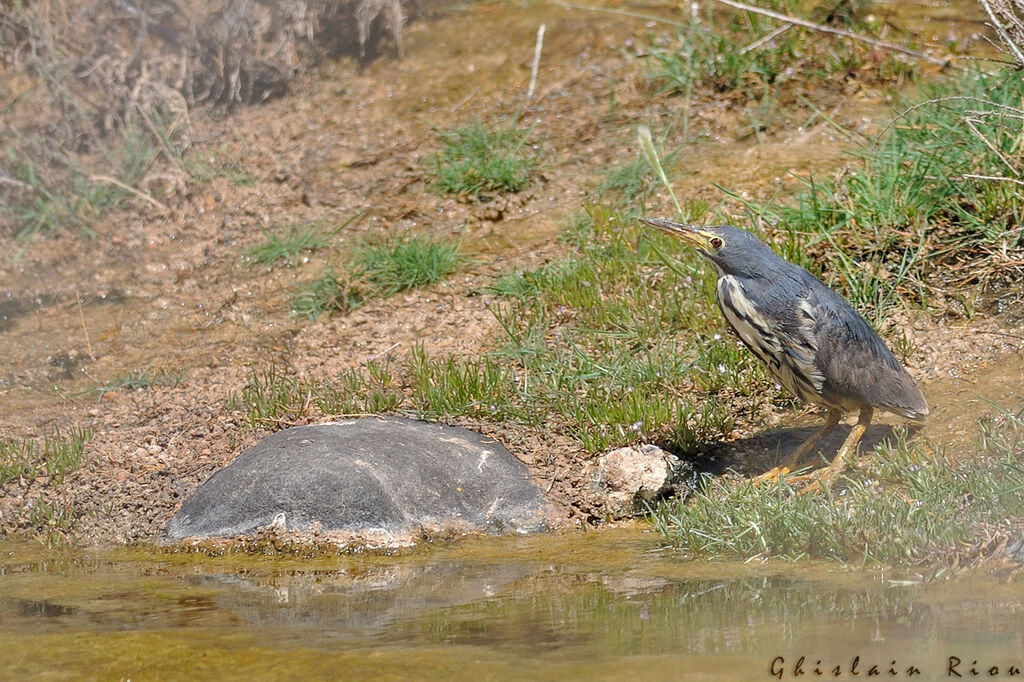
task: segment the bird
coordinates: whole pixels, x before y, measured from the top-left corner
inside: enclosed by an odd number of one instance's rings
[[[641,223],[674,236],[695,247],[717,269],[716,297],[723,316],[745,346],[760,360],[779,383],[803,402],[821,405],[828,409],[824,426],[802,443],[783,464],[763,476],[772,477],[792,472],[840,422],[847,411],[858,410],[857,421],[828,467],[817,474],[818,481],[828,486],[837,480],[856,454],[859,441],[870,424],[875,410],[886,410],[922,426],[929,412],[926,400],[916,382],[868,322],[843,297],[805,269],[782,258],[772,248],[749,231],[733,226],[694,226],[663,219],[642,217]]]

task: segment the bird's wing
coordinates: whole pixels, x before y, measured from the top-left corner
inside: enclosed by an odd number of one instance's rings
[[[814,319],[813,334],[817,342],[815,363],[823,378],[821,393],[825,401],[847,406],[868,405],[886,409],[911,419],[919,419],[927,414],[927,406],[917,385],[869,323],[843,299],[826,287],[812,287],[805,302],[801,304]]]

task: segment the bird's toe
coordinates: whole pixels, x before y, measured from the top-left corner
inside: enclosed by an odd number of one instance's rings
[[[786,476],[790,473],[790,468],[783,466],[777,466],[770,470],[752,478],[751,481],[755,486],[767,483],[773,483]]]

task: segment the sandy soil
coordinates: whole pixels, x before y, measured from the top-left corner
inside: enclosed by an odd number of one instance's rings
[[[482,5],[467,6],[423,18],[407,27],[403,61],[386,54],[364,67],[345,59],[306,74],[287,97],[228,115],[211,111],[194,117],[197,159],[211,157],[252,179],[243,184],[225,177],[190,185],[183,194],[163,199],[174,209],[166,215],[143,203],[105,218],[92,240],[68,233],[2,244],[0,263],[0,437],[36,436],[77,425],[93,430],[86,464],[55,488],[44,479],[12,482],[0,489],[0,532],[32,534],[28,511],[41,500],[70,504],[78,515],[74,537],[87,545],[157,539],[184,496],[266,433],[250,431],[224,406],[227,396],[243,387],[248,368],[273,361],[304,376],[327,377],[385,354],[400,359],[418,342],[431,354],[467,354],[482,348],[498,330],[480,288],[499,272],[559,257],[556,231],[593,196],[597,178],[609,162],[633,157],[635,124],[646,121],[661,127],[678,116],[681,100],[655,96],[634,47],[650,27],[643,21],[551,6]],[[418,232],[460,237],[477,262],[441,285],[372,303],[350,314],[309,321],[288,316],[288,296],[297,282],[314,278],[325,255],[293,268],[252,267],[244,250],[262,240],[262,229],[311,221],[339,224],[357,214],[362,216],[336,237],[340,247],[366,236]],[[935,408],[927,437],[963,443],[988,405],[978,396],[1022,404],[1024,333],[1016,322],[986,314],[968,320],[942,312],[906,320],[918,349],[909,363]],[[689,148],[677,194],[722,203],[716,182],[752,197],[795,187],[801,174],[830,172],[842,162],[844,148],[829,125],[774,125],[759,142],[748,135],[737,103],[712,99],[695,105],[691,116],[702,140]],[[435,148],[434,128],[520,109],[543,155],[543,179],[524,193],[478,204],[437,197],[427,190],[423,161]],[[573,524],[598,521],[601,513],[583,481],[583,454],[575,444],[555,434],[509,426],[463,422],[501,439],[523,460]],[[731,442],[707,453],[715,467],[763,471],[781,443],[797,437],[820,417],[769,412],[769,421],[788,427],[773,435],[741,423]],[[872,130],[884,114],[885,92],[871,83],[849,80],[817,93],[833,119],[854,130]],[[147,368],[181,375],[177,385],[97,393],[94,389],[129,371]],[[525,102],[535,35],[539,23],[548,26],[537,94]]]

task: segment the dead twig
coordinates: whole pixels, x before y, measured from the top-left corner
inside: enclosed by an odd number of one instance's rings
[[[80,296],[77,287],[75,287],[75,297],[81,325],[83,333],[90,359],[94,363],[96,362],[96,358],[94,354],[90,339],[86,325]]]
[[[950,59],[940,59],[906,47],[864,36],[847,30],[814,23],[806,20],[786,15],[773,11],[749,5],[733,0],[715,0],[715,1],[740,10],[751,12],[820,32],[831,34],[865,43],[880,48],[898,52],[942,66],[952,66]]]
[[[160,144],[165,154],[165,157],[183,174],[187,175],[178,160],[176,156],[169,146],[166,140],[150,117],[143,108],[139,108],[137,112],[145,125]]]
[[[537,34],[533,59],[531,67],[531,76],[526,96],[527,101],[531,100],[535,90],[543,44],[544,37],[546,26],[542,23],[539,27]]]
[[[471,100],[480,90],[479,86],[476,87],[469,93],[449,108],[449,113],[453,113],[460,108],[465,104]]]
[[[787,23],[764,36],[743,48],[739,52],[739,54],[743,55],[755,50],[792,28],[793,24]]]
[[[556,4],[567,9],[575,9],[630,17],[652,22],[675,26],[681,28],[687,28],[687,24],[667,19],[653,15],[623,10],[592,6],[578,5],[560,0],[556,0]]]
[[[373,354],[368,357],[367,362],[371,362],[375,360],[380,357],[385,356],[393,350],[399,347],[402,344],[399,342],[393,342],[390,346],[383,350],[377,353]]]
[[[116,186],[148,202],[166,213],[170,213],[170,209],[165,205],[149,195],[127,185],[111,177],[103,175],[90,175],[89,180],[96,182],[105,182]]]
[[[32,185],[16,179],[5,173],[0,172],[0,184],[5,184],[13,186],[23,190],[27,190],[34,193],[35,189]]]
[[[989,0],[979,0],[991,20],[991,24],[998,34],[1005,47],[1012,53],[1018,64],[1024,66],[1024,54],[1014,38],[1010,33],[1005,24],[1001,21]],[[1007,19],[1016,20],[1017,18],[1012,12],[1001,6],[1001,2],[998,7],[1006,17]],[[1018,33],[1022,32],[1019,24],[1015,27]]]
[[[1005,332],[998,331],[984,330],[973,330],[973,333],[981,335],[990,335],[997,336],[1019,340],[1024,341],[1024,336]]]
[[[1024,181],[1014,178],[1002,176],[993,176],[967,173],[962,175],[963,178],[967,178],[992,181],[1010,182],[1019,185],[1024,186]]]
[[[1005,165],[1010,172],[1016,175],[1019,174],[1013,165],[998,149],[992,142],[979,131],[976,124],[979,120],[968,117],[964,117],[962,120],[972,133]]]

